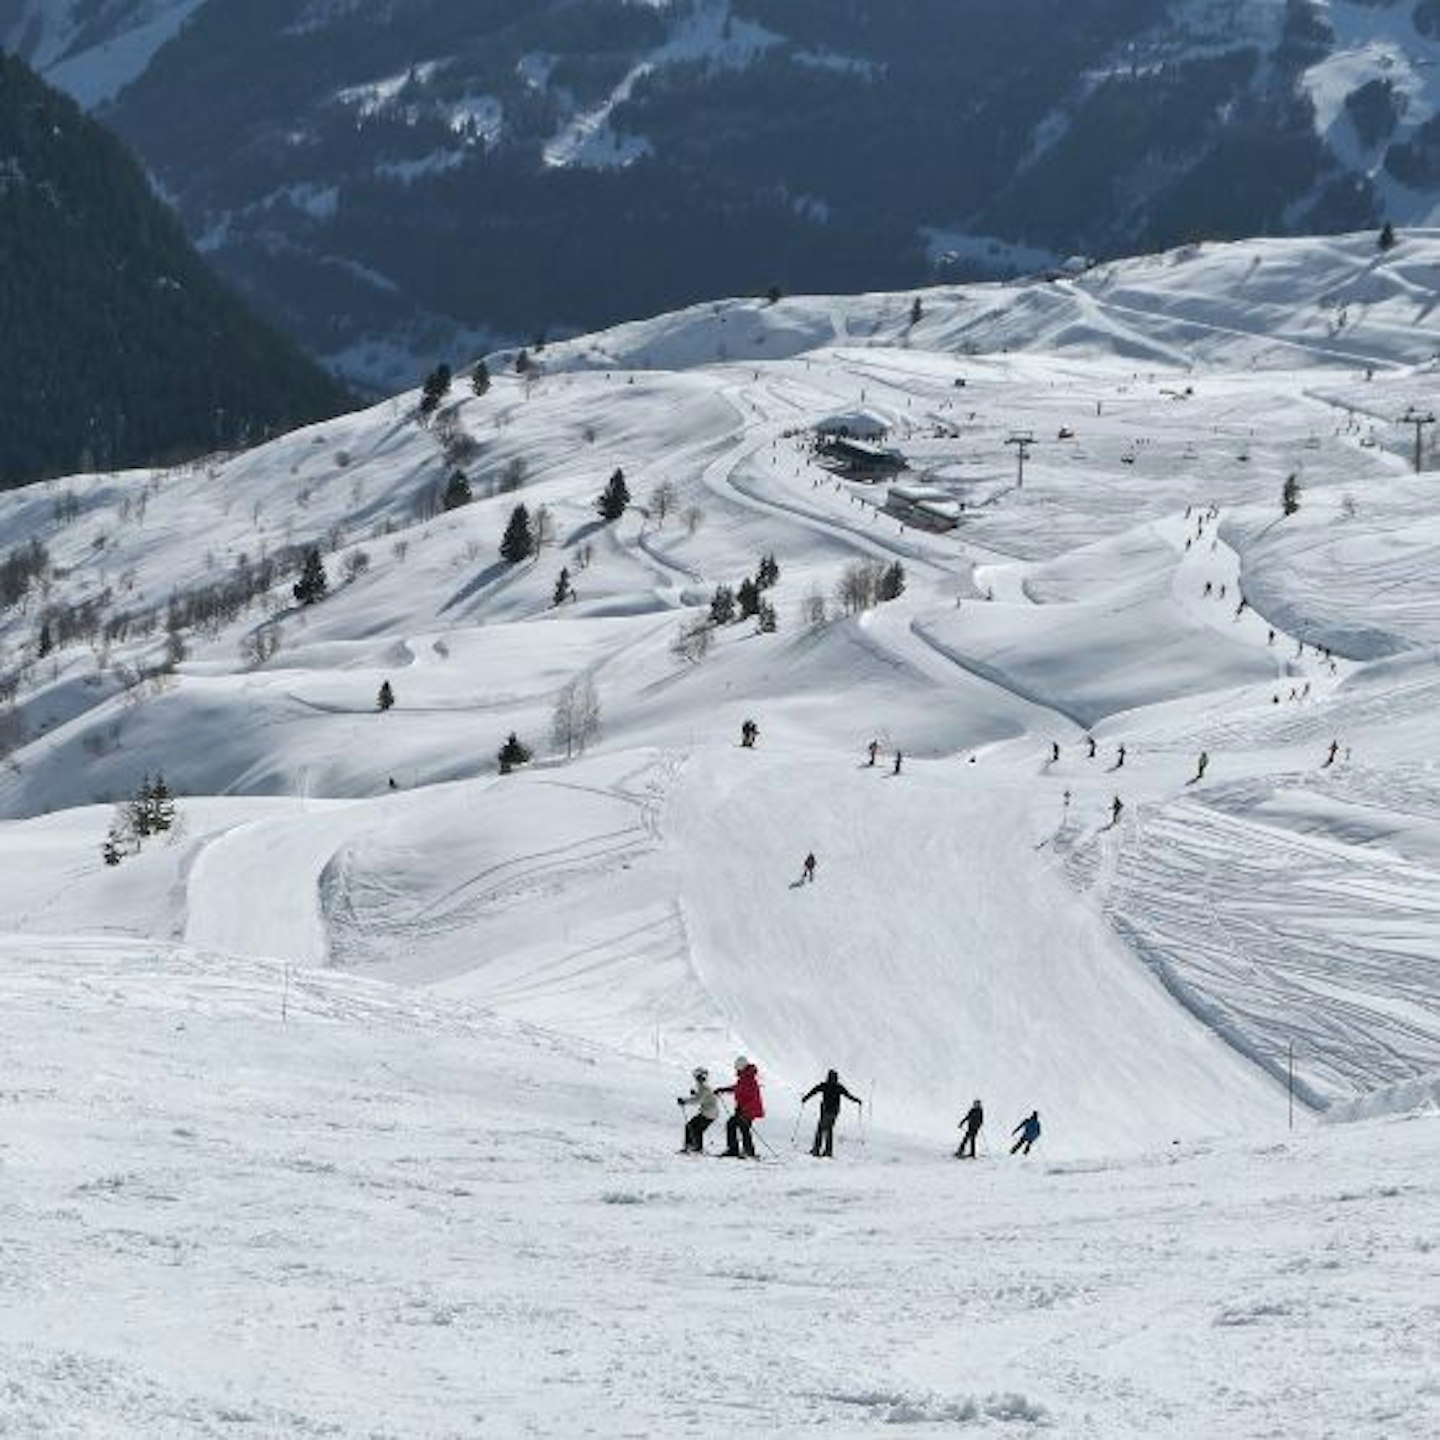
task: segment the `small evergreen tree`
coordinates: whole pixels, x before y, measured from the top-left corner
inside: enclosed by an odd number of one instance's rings
[[[622,469],[617,468],[608,481],[605,488],[595,502],[595,507],[604,522],[611,523],[620,518],[630,503],[630,494]]]
[[[731,622],[735,615],[735,595],[731,588],[722,584],[717,587],[712,597],[710,608],[710,620],[713,625],[723,625]]]
[[[442,495],[442,507],[447,512],[471,503],[473,495],[469,482],[463,472],[457,469],[450,475]]]
[[[173,826],[175,811],[174,800],[161,773],[157,772],[145,797],[148,806],[151,832],[166,832]]]
[[[395,699],[391,684],[387,679],[381,683],[377,698],[377,709],[381,712],[387,711],[393,707]]]
[[[757,615],[760,602],[760,591],[755,581],[748,577],[740,583],[735,596],[741,620]]]
[[[1300,498],[1301,488],[1297,475],[1293,473],[1287,477],[1282,488],[1282,511],[1285,516],[1290,516],[1297,512],[1300,506]]]
[[[53,632],[48,617],[41,624],[37,638],[36,653],[39,658],[44,658],[50,655],[54,648]]]
[[[419,408],[422,416],[428,416],[434,413],[451,387],[452,373],[448,364],[441,363],[425,377],[422,383],[422,394]]]
[[[552,597],[552,606],[558,607],[568,599],[574,599],[574,592],[571,582],[568,567],[562,567],[557,578]]]
[[[759,603],[757,614],[757,620],[758,628],[761,633],[774,633],[778,627],[778,619],[775,607],[763,598]]]
[[[773,284],[767,289],[766,296],[767,302],[772,306],[778,303],[783,295],[782,288],[777,284]]]
[[[124,832],[119,820],[112,822],[102,846],[102,858],[107,866],[118,866],[123,858],[125,842]]]
[[[773,554],[767,554],[761,558],[756,575],[756,585],[762,591],[773,587],[778,581],[780,574],[780,570]]]
[[[512,731],[497,755],[500,773],[509,774],[515,767],[528,763],[532,758],[532,751],[519,740],[516,732]]]
[[[303,605],[311,605],[324,598],[328,587],[328,579],[318,547],[311,547],[306,553],[300,578],[292,588],[295,599]]]
[[[512,512],[500,548],[500,554],[509,564],[517,564],[526,559],[534,552],[534,541],[527,508],[523,503],[517,505]]]
[[[881,601],[898,599],[905,589],[905,573],[901,561],[897,560],[885,568],[879,579],[877,587],[877,599]]]
[[[1378,248],[1385,253],[1396,246],[1397,240],[1392,223],[1387,220],[1383,225],[1377,240]]]
[[[483,358],[474,365],[471,376],[471,384],[473,393],[478,397],[483,397],[491,387],[491,377],[489,369]]]

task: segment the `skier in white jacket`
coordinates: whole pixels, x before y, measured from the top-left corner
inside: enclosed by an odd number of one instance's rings
[[[683,1108],[695,1105],[696,1113],[687,1119],[685,1126],[683,1152],[688,1153],[703,1153],[703,1138],[706,1130],[718,1116],[719,1110],[717,1096],[708,1083],[708,1071],[702,1067],[698,1067],[692,1072],[693,1084],[689,1097],[677,1097],[677,1103]]]

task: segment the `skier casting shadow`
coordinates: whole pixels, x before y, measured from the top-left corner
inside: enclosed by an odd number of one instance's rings
[[[763,1100],[756,1067],[743,1054],[735,1060],[736,1081],[733,1085],[716,1087],[715,1094],[734,1094],[734,1111],[728,1119],[726,1127],[727,1147],[722,1155],[732,1158],[757,1158],[752,1133],[753,1123],[764,1117]]]
[[[1040,1137],[1041,1127],[1037,1110],[1033,1112],[1011,1131],[1019,1136],[1010,1153],[1028,1155],[1032,1146]]]
[[[703,1137],[706,1131],[718,1116],[718,1101],[715,1093],[708,1084],[708,1070],[698,1066],[692,1073],[693,1082],[692,1091],[688,1097],[677,1097],[677,1102],[683,1109],[691,1105],[697,1106],[696,1114],[686,1120],[682,1153],[704,1153]]]
[[[826,1079],[812,1087],[802,1098],[802,1106],[818,1093],[821,1097],[820,1114],[810,1155],[817,1157],[833,1158],[833,1133],[843,1097],[862,1107],[864,1103],[848,1091],[839,1080],[837,1072],[833,1068],[827,1072]]]
[[[976,1098],[960,1124],[964,1131],[959,1147],[955,1153],[956,1158],[976,1158],[976,1143],[984,1121],[983,1108],[980,1099]]]

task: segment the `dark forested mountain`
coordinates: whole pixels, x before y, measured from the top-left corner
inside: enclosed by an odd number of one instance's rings
[[[292,343],[259,321],[208,269],[119,142],[14,57],[0,55],[0,486],[67,471],[159,460],[228,444],[334,412],[346,403],[346,393]]]
[[[650,0],[0,0],[0,29],[129,138],[217,265],[305,343],[351,375],[392,382],[497,338],[520,339],[600,324],[721,292],[889,286],[1039,266],[1074,253],[1109,256],[1192,238],[1343,229],[1429,219],[1440,182],[1440,0]]]

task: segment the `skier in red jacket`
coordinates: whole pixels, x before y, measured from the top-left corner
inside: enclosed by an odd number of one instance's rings
[[[728,1119],[726,1129],[727,1148],[722,1154],[734,1158],[757,1158],[751,1130],[752,1124],[765,1115],[757,1068],[743,1055],[735,1060],[736,1082],[730,1086],[716,1087],[716,1094],[734,1094],[734,1111]]]

